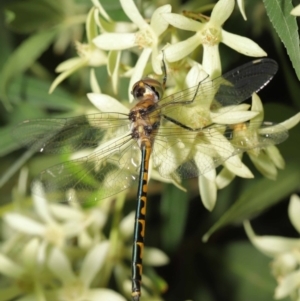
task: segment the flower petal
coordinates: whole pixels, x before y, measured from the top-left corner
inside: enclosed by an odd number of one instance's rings
[[[212,22],[217,25],[222,26],[223,24],[229,17],[232,13],[234,8],[234,0],[221,0],[217,2],[213,9],[211,14],[210,21],[208,22]]]
[[[143,17],[140,13],[135,4],[133,0],[120,0],[121,5],[124,11],[130,20],[135,24],[141,29],[147,28],[149,26],[147,22],[145,21]]]
[[[298,195],[295,194],[291,196],[289,205],[288,210],[288,212],[289,218],[295,229],[300,233],[300,222],[299,218],[300,214],[300,199]]]
[[[210,132],[205,133],[205,137],[211,142],[212,146],[211,148],[206,148],[211,152],[206,156],[213,160],[211,156],[214,156],[214,161],[209,165],[218,165],[222,164],[237,175],[243,177],[249,177],[249,171],[242,162],[239,156],[235,155],[236,151],[234,147],[221,133],[216,130],[212,128]],[[219,160],[215,159],[219,157]],[[205,161],[206,166],[207,168],[207,164]],[[212,154],[215,152],[217,154]],[[252,177],[254,176],[250,173]],[[208,162],[208,159],[205,160]]]
[[[248,38],[233,34],[228,32],[224,30],[222,30],[222,42],[228,46],[229,47],[237,51],[238,52],[248,56],[257,57],[267,56],[267,53],[256,43]]]
[[[291,14],[296,16],[300,16],[300,5],[295,6],[292,10],[291,13]]]
[[[240,11],[242,15],[244,20],[246,21],[247,19],[246,15],[245,10],[244,0],[237,0],[237,3]]]
[[[51,94],[54,90],[62,81],[68,77],[73,73],[81,68],[85,67],[87,64],[88,63],[86,58],[82,58],[76,62],[78,63],[68,70],[65,71],[58,75],[52,83],[49,89],[49,94]]]
[[[197,35],[193,35],[193,36],[185,40],[169,46],[165,48],[164,53],[167,61],[172,62],[178,61],[178,60],[182,59],[190,54],[195,48],[199,46],[201,42],[198,36]]]
[[[97,289],[91,289],[85,294],[86,300],[95,301],[103,300],[108,301],[124,301],[128,300],[126,299],[122,296],[116,292],[109,289],[99,288]]]
[[[203,44],[203,56],[202,63],[203,69],[212,77],[216,77],[222,74],[221,64],[219,50],[219,45],[217,44],[213,45],[209,45]]]
[[[281,278],[297,269],[298,264],[297,255],[298,251],[296,249],[293,253],[293,251],[285,253],[282,253],[275,257],[275,258],[271,264],[271,271],[274,276],[278,279],[279,277]]]
[[[252,94],[252,98],[251,111],[252,111],[258,112],[258,115],[254,118],[252,118],[251,122],[255,121],[256,122],[262,122],[264,118],[264,113],[263,108],[264,110],[262,102],[259,96],[255,93]]]
[[[52,252],[50,254],[48,263],[48,267],[57,278],[63,283],[68,283],[75,280],[77,278],[76,277],[72,270],[70,262],[66,255],[59,249],[57,248],[53,248]]]
[[[122,50],[131,48],[137,45],[136,42],[136,34],[134,33],[103,33],[95,38],[93,41],[96,46],[101,49],[106,50]]]
[[[94,7],[92,7],[89,12],[86,20],[86,24],[85,26],[87,39],[87,43],[89,44],[91,43],[93,38],[96,37],[97,33],[97,24],[95,16],[96,15],[98,14],[99,10]]]
[[[218,113],[216,114],[224,114],[230,112],[247,111],[248,111],[251,106],[252,109],[252,105],[244,103],[240,103],[242,104],[234,105],[228,105],[218,108],[217,111]],[[225,123],[228,124],[229,120]]]
[[[92,247],[93,245],[93,238],[87,230],[83,230],[78,236],[78,245],[80,249],[88,249]]]
[[[135,215],[135,211],[132,211],[132,212],[125,216],[121,221],[119,226],[120,232],[125,240],[130,239],[133,234],[133,228]]]
[[[60,220],[65,221],[71,220],[72,221],[79,221],[84,217],[83,212],[80,211],[80,209],[60,204],[51,203],[50,205],[49,203],[49,208],[54,217],[55,217]]]
[[[223,168],[219,174],[217,176],[216,181],[217,187],[219,190],[222,189],[230,184],[235,177],[236,175],[232,172],[227,169],[228,168]]]
[[[285,163],[284,159],[280,153],[278,148],[274,145],[270,145],[264,150],[269,157],[277,168],[282,169],[284,169],[285,165]]]
[[[254,176],[248,167],[244,164],[242,162],[239,156],[233,156],[231,157],[222,164],[231,172],[240,177],[247,178],[254,178]]]
[[[285,127],[285,128],[289,130],[290,129],[297,125],[300,121],[300,113],[298,113],[292,117],[288,119],[283,122],[282,122],[279,124]]]
[[[22,215],[17,213],[7,213],[4,217],[5,222],[9,224],[12,228],[23,233],[31,235],[37,235],[41,236],[45,233],[45,229],[44,225]]]
[[[22,260],[23,265],[26,269],[27,270],[32,271],[36,268],[38,259],[38,255],[37,257],[39,246],[40,246],[39,241],[37,238],[33,238],[26,244],[20,255],[20,259]]]
[[[143,262],[148,265],[153,266],[160,266],[165,265],[169,263],[169,259],[167,255],[163,252],[160,250],[156,248],[150,248],[148,247],[144,249],[144,251]]]
[[[89,287],[93,279],[97,273],[103,265],[106,260],[110,245],[108,241],[105,241],[98,244],[90,250],[84,259],[80,272],[80,279],[84,282],[87,287]]]
[[[167,4],[156,9],[152,15],[150,25],[157,36],[160,36],[167,28],[169,24],[168,23],[162,16],[165,13],[170,13],[172,8],[171,5]]]
[[[197,167],[200,172],[201,175],[205,175],[205,177],[211,181],[214,181],[215,177],[215,173],[213,171],[208,172],[213,165],[214,167],[214,164],[212,156],[210,156],[209,151],[210,153],[210,149],[206,150],[201,148],[201,144],[199,144],[199,149],[194,156],[194,160]],[[206,151],[206,153],[203,152]]]
[[[99,0],[91,0],[93,4],[98,10],[100,13],[106,20],[111,21],[111,19],[104,9]]]
[[[276,289],[275,292],[275,299],[281,299],[286,297],[295,291],[296,291],[299,289],[300,283],[300,271],[298,270],[296,271],[291,273],[281,279],[280,280],[279,284]],[[296,299],[294,300],[298,300],[300,299]]]
[[[214,123],[225,124],[235,124],[244,122],[251,119],[259,114],[258,112],[250,111],[229,111],[229,112],[222,114],[215,114],[211,113],[212,120]]]
[[[203,24],[200,23],[184,16],[173,13],[165,13],[160,15],[171,25],[177,28],[190,31],[195,31],[195,32],[200,30],[203,28]]]
[[[277,256],[278,254],[288,252],[292,250],[293,249],[299,249],[300,247],[300,239],[296,239],[276,236],[257,236],[253,230],[249,221],[245,221],[244,223],[244,227],[247,235],[251,241],[255,246],[257,248],[262,252],[268,256],[273,257]]]
[[[33,198],[33,199],[35,210],[40,218],[45,222],[48,223],[54,222],[54,220],[51,215],[49,209],[45,193],[41,182],[37,181],[35,181],[32,186]]]
[[[192,67],[189,71],[185,79],[186,85],[186,86],[191,88],[192,87],[196,86],[200,82],[204,80],[208,77],[207,73],[204,71],[202,65],[201,65],[197,63],[192,66]]]
[[[270,157],[266,154],[262,152],[257,156],[258,155],[254,155],[249,152],[248,154],[251,160],[258,171],[265,177],[272,180],[276,180],[277,174],[277,170],[273,162]]]
[[[120,65],[121,51],[110,51],[108,58],[108,71],[111,77],[114,94],[118,94],[119,77]]]
[[[217,197],[217,189],[216,182],[211,180],[206,177],[202,175],[198,179],[198,181],[199,189],[203,205],[207,210],[212,211],[216,203]],[[214,175],[216,177],[216,173],[215,169],[214,169],[209,172],[209,173]]]
[[[87,95],[92,104],[100,111],[103,112],[117,112],[125,114],[128,114],[129,112],[128,108],[127,108],[122,104],[114,98],[108,95],[104,94],[92,93],[88,93]]]
[[[92,92],[100,94],[101,93],[101,89],[97,80],[96,74],[95,73],[95,69],[93,68],[91,68],[90,73],[90,84]]]
[[[158,49],[156,48],[152,48],[152,53],[151,60],[153,71],[157,74],[162,74],[162,70],[161,66],[162,64],[162,60],[161,55],[158,54]]]
[[[62,62],[55,68],[55,72],[60,73],[66,71],[75,67],[75,69],[77,65],[80,65],[83,59],[80,57],[74,57]]]
[[[80,224],[78,221],[68,221],[70,222],[64,223],[61,227],[62,231],[65,238],[72,238],[78,235],[82,232],[85,227],[83,220]]]
[[[187,192],[187,189],[180,183],[180,179],[168,178],[166,178],[160,175],[159,172],[154,169],[152,169],[151,172],[151,179],[154,179],[161,182],[166,183],[170,183],[177,187],[179,189],[185,192]],[[149,161],[152,162],[152,161],[153,160]]]
[[[6,276],[16,279],[20,278],[25,272],[23,268],[15,263],[15,262],[4,255],[0,253],[0,273],[1,273]]]

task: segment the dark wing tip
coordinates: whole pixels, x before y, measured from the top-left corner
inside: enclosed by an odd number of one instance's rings
[[[260,69],[262,73],[267,73],[273,76],[277,73],[278,69],[278,65],[276,61],[272,59],[268,58],[263,58],[255,60],[254,61],[253,59],[252,64],[256,65],[260,65]]]

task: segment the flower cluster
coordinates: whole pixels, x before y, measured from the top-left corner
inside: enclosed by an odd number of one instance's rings
[[[134,211],[112,227],[109,236],[105,235],[103,228],[106,224],[109,213],[108,209],[111,201],[103,202],[102,206],[94,207],[90,209],[84,209],[75,201],[76,196],[72,196],[73,202],[68,206],[61,204],[49,204],[41,185],[38,181],[33,187],[32,197],[34,202],[33,211],[22,208],[15,212],[10,212],[4,215],[3,234],[6,239],[0,250],[0,273],[7,277],[7,286],[0,288],[1,300],[10,300],[14,298],[26,298],[30,300],[62,300],[66,301],[99,300],[110,300],[123,301],[127,300],[121,295],[130,295],[130,267],[127,263],[130,257],[131,245],[133,231]],[[155,248],[146,248],[145,265],[159,266],[166,264],[168,260],[165,254]],[[121,294],[107,288],[107,284],[111,277],[114,277]],[[117,209],[114,213],[114,218],[118,220],[121,212]],[[124,202],[124,194],[118,200],[118,204],[122,206]],[[148,285],[151,291],[152,282],[148,279]],[[159,298],[154,293],[153,298]]]

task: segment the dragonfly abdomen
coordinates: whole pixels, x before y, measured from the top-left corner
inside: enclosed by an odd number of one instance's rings
[[[151,152],[151,147],[150,143],[146,144],[143,144],[141,148],[141,164],[139,182],[137,196],[137,204],[135,220],[134,235],[133,241],[132,264],[132,297],[133,301],[137,301],[140,299],[141,291],[142,269],[142,262],[144,246],[146,210],[147,199],[148,181],[148,175],[149,163]]]

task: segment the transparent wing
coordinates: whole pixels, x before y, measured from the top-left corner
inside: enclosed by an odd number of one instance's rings
[[[128,124],[129,124],[128,116],[120,113],[97,113],[99,114],[94,114],[69,118],[45,119],[26,120],[18,125],[13,131],[12,135],[20,145],[32,148],[39,152],[58,153],[70,153],[85,148],[95,148],[101,143],[106,141],[118,135],[122,135],[129,130]]]
[[[20,145],[33,148],[37,151],[55,153],[68,153],[89,147],[96,147],[100,143],[118,135],[121,135],[129,129],[129,120],[127,115],[119,113],[100,113],[90,115],[68,118],[27,120],[18,125],[13,132],[13,135]],[[257,92],[269,82],[277,71],[277,63],[270,59],[259,59],[241,66],[213,80],[205,80],[196,86],[174,94],[165,98],[160,101],[158,109],[158,115],[161,109],[166,113],[171,109],[176,119],[180,119],[181,106],[191,101],[199,96],[202,99],[213,99],[223,106],[235,105],[238,104],[251,96],[253,92]]]
[[[282,126],[277,124],[265,122],[264,124],[252,122],[228,126],[214,125],[201,131],[195,132],[184,130],[179,127],[176,130],[176,126],[162,128],[156,138],[155,143],[154,150],[152,155],[153,165],[163,177],[180,179],[196,177],[207,172],[223,163],[230,158],[238,154],[255,149],[258,150],[280,143],[287,139],[288,135],[288,131]],[[236,161],[233,157],[230,163],[238,165],[240,161]]]
[[[68,192],[72,190],[76,191],[76,198],[81,202],[93,202],[113,195],[123,190],[128,188],[137,180],[140,163],[140,151],[136,143],[129,134],[120,138],[110,141],[88,156],[58,164],[43,171],[38,179],[43,184],[44,190],[47,194],[47,197],[51,200],[60,202],[71,201],[68,197]]]
[[[187,89],[164,98],[160,102],[160,107],[166,107],[172,104],[189,102],[199,97],[199,99],[208,98],[212,101],[215,100],[219,105],[224,106],[237,105],[250,97],[255,92],[257,92],[263,88],[271,80],[278,70],[278,66],[275,60],[265,58],[252,61],[234,69],[212,80],[209,78],[201,82],[197,86]]]
[[[137,179],[140,163],[140,151],[136,142],[128,133],[130,123],[128,115],[117,113],[100,113],[91,115],[60,119],[45,119],[26,121],[21,124],[14,130],[13,135],[20,144],[42,152],[62,153],[75,151],[85,148],[97,148],[91,155],[75,160],[62,163],[47,169],[41,173],[40,179],[43,183],[46,191],[56,200],[65,200],[66,194],[70,189],[76,190],[81,201],[102,199],[117,193],[127,188]],[[186,178],[198,176],[218,166],[237,154],[253,149],[260,149],[273,144],[278,144],[287,138],[288,134],[286,130],[278,125],[263,123],[265,124],[245,123],[230,127],[214,125],[198,131],[190,131],[169,120],[166,124],[161,126],[155,141],[152,156],[154,165],[163,177],[168,177]],[[205,80],[195,87],[175,94],[161,100],[156,111],[148,114],[163,114],[168,111],[168,107],[175,108],[176,116],[180,117],[180,107],[197,97],[204,98],[209,97],[222,106],[235,105],[243,101],[266,85],[277,71],[277,63],[267,58],[251,62],[231,71],[213,80]]]

